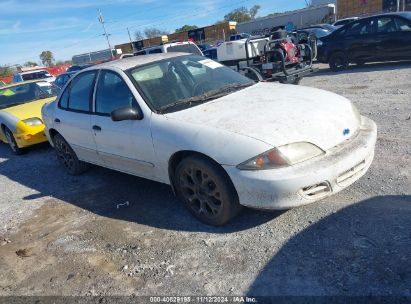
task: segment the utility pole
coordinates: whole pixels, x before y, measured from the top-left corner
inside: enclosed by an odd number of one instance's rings
[[[133,44],[129,29],[127,26],[128,37],[129,35],[130,42],[132,49],[133,55],[135,53],[134,44]]]
[[[109,35],[111,35],[107,33],[105,25],[103,16],[100,9],[98,9],[99,16],[98,17],[99,22],[102,24],[103,29],[104,33],[103,36],[105,36],[107,40],[108,45],[112,60],[114,57],[110,43],[109,39]]]
[[[400,10],[400,4],[401,0],[397,0],[397,12],[401,11]]]

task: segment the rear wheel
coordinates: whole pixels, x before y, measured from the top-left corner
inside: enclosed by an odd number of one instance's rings
[[[66,169],[69,174],[74,175],[78,175],[82,173],[88,169],[88,164],[79,160],[73,150],[64,138],[60,134],[56,134],[53,138],[54,147],[56,151],[58,158],[60,162]]]
[[[329,65],[332,71],[341,71],[347,69],[349,65],[349,61],[346,55],[342,52],[337,52],[333,54],[332,54],[329,59]]]
[[[178,195],[192,214],[201,221],[207,224],[216,226],[225,224],[241,210],[241,206],[238,200],[238,196],[227,174],[218,164],[199,156],[190,156],[182,160],[176,168],[174,181],[176,190]]]
[[[14,154],[19,155],[23,154],[24,152],[24,150],[18,147],[18,146],[13,134],[12,133],[7,127],[4,127],[4,133],[8,143],[10,147]]]

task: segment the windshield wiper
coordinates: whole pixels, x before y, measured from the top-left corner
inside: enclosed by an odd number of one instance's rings
[[[235,83],[234,84],[230,84],[222,87],[222,88],[210,91],[204,94],[183,99],[180,100],[170,104],[163,106],[158,109],[159,112],[163,112],[168,109],[173,108],[179,105],[195,103],[201,103],[224,96],[228,93],[233,91],[253,85],[254,83],[243,84]]]

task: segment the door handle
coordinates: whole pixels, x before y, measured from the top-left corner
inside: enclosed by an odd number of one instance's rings
[[[100,131],[103,129],[99,126],[95,125],[93,125],[92,129],[95,131]]]
[[[60,123],[61,122],[60,119],[56,118],[54,120],[55,123]]]

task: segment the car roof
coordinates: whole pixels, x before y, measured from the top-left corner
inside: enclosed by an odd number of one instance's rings
[[[49,72],[45,69],[40,69],[36,70],[28,71],[18,73],[18,74],[22,75],[33,74],[31,73],[42,72]]]
[[[188,53],[172,52],[170,53],[166,53],[150,54],[142,56],[136,56],[115,60],[96,65],[83,70],[83,71],[87,71],[104,68],[117,68],[123,70],[123,71],[132,68],[159,61],[166,59],[178,57],[186,55],[191,55]]]
[[[3,89],[12,87],[26,84],[33,83],[43,82],[48,84],[48,82],[42,79],[37,79],[39,80],[32,80],[20,82],[15,83],[7,84],[6,85],[1,87],[1,89]]]
[[[388,13],[378,14],[367,17],[361,18],[355,21],[359,21],[373,18],[377,17],[386,16],[395,16],[406,17],[406,18],[411,20],[411,12],[390,12]]]
[[[67,75],[72,75],[77,73],[78,72],[80,71],[72,71],[70,72],[65,72],[58,75],[58,76]]]

